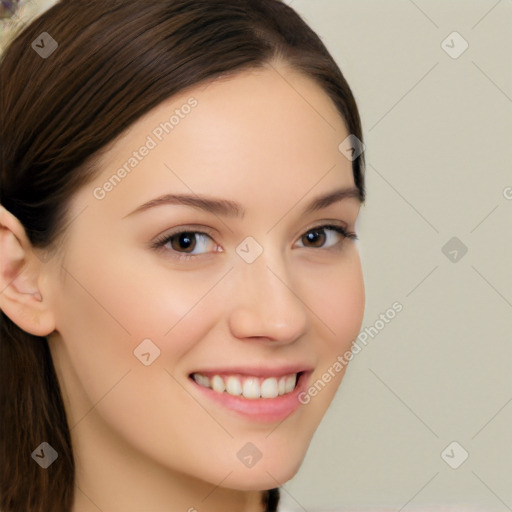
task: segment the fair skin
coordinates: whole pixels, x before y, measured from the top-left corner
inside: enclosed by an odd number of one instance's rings
[[[55,256],[45,260],[38,259],[18,221],[4,209],[1,214],[2,268],[1,309],[25,331],[47,337],[63,393],[73,443],[77,482],[74,512],[125,512],[174,510],[208,512],[232,511],[261,512],[260,490],[276,487],[290,479],[298,470],[314,432],[334,396],[344,372],[339,372],[311,402],[277,414],[254,415],[255,402],[274,399],[237,398],[249,404],[245,413],[211,397],[221,394],[194,383],[191,373],[232,369],[242,383],[260,370],[281,375],[304,372],[297,385],[310,386],[351,346],[361,327],[365,298],[361,266],[356,242],[331,229],[316,230],[321,225],[334,224],[354,233],[361,202],[355,197],[346,197],[316,211],[305,212],[306,207],[316,198],[354,185],[351,163],[337,148],[349,133],[330,99],[313,81],[286,68],[269,66],[197,87],[167,100],[134,124],[100,159],[101,173],[72,197],[68,213],[71,222]],[[198,105],[101,201],[93,195],[169,115],[193,96]],[[226,216],[183,205],[164,204],[133,213],[139,206],[164,194],[193,194],[237,202],[245,211],[244,217]],[[150,246],[155,239],[179,230],[194,234],[188,244],[195,259],[177,260],[189,247],[177,238],[156,250]],[[253,237],[264,251],[250,264],[235,251],[246,237]],[[133,352],[147,338],[161,351],[159,357],[146,367]],[[237,454],[249,442],[262,458],[249,468]]]

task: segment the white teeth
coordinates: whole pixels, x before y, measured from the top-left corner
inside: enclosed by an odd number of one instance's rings
[[[211,389],[216,392],[221,393],[225,392],[234,396],[242,396],[247,399],[270,398],[275,398],[292,392],[295,388],[297,380],[297,374],[292,374],[278,378],[278,377],[261,378],[259,377],[242,377],[233,375],[222,377],[219,375],[214,375],[211,379],[207,376],[195,372],[192,376],[196,383],[200,385]]]
[[[211,384],[211,388],[215,391],[220,393],[224,392],[225,388],[225,385],[223,380],[220,376],[216,375],[212,378]]]
[[[206,376],[196,373],[193,376],[194,380],[200,385],[204,387],[210,387],[210,379]]]
[[[261,387],[261,398],[274,398],[278,396],[278,384],[276,378],[267,378],[262,382]]]
[[[226,383],[226,392],[234,396],[238,396],[242,394],[242,387],[241,383],[239,379],[233,376],[231,376],[227,378]]]
[[[259,382],[257,378],[249,378],[244,381],[243,387],[243,391],[242,393],[245,398],[252,399],[260,398],[260,386]]]
[[[285,387],[286,377],[283,377],[279,379],[278,388],[278,393],[279,395],[283,395],[285,392]]]
[[[286,377],[285,386],[285,393],[290,393],[295,388],[296,380],[296,374]]]

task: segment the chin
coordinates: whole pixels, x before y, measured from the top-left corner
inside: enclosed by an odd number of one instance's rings
[[[278,487],[284,484],[292,478],[299,471],[300,463],[295,468],[274,468],[274,471],[256,470],[254,469],[247,472],[243,471],[238,471],[233,472],[229,479],[229,483],[226,481],[227,486],[232,489],[242,491],[263,491]]]
[[[243,465],[235,468],[226,483],[232,489],[243,491],[266,490],[278,487],[287,482],[296,475],[303,461],[303,454],[281,453],[275,457],[268,460],[261,459],[251,467],[243,467]]]

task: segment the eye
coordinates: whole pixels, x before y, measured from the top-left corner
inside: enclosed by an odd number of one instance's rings
[[[158,249],[162,248],[177,254],[172,256],[182,260],[187,260],[208,252],[213,252],[218,252],[218,248],[209,234],[203,232],[190,230],[191,231],[180,231],[173,233],[164,235],[160,238],[156,239],[152,244],[153,248]],[[214,250],[208,251],[207,249],[209,240],[214,247]]]
[[[300,240],[307,244],[313,244],[312,248],[316,248],[329,249],[341,244],[345,238],[357,240],[358,238],[356,234],[348,231],[341,226],[335,225],[323,225],[311,229],[303,235]],[[336,240],[340,238],[342,240]],[[325,245],[327,241],[327,246]]]

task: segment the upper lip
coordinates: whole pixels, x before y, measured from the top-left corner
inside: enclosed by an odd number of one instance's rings
[[[268,367],[268,365],[250,366],[240,366],[222,367],[203,369],[199,369],[191,373],[192,374],[197,373],[208,376],[219,375],[240,375],[260,377],[279,377],[302,372],[308,372],[314,369],[310,366],[305,364],[295,364],[276,367]]]

